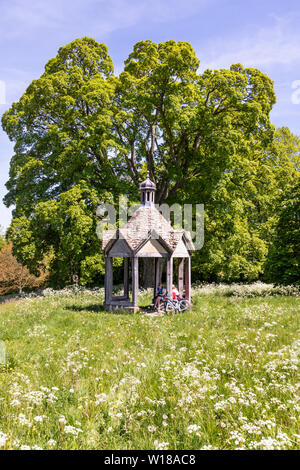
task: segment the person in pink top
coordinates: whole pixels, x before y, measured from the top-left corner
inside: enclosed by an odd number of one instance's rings
[[[172,285],[172,299],[174,300],[178,300],[179,294],[179,292],[175,286],[176,285]]]

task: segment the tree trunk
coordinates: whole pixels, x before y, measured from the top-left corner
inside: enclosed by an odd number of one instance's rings
[[[155,266],[155,259],[153,258],[142,258],[142,275],[141,286],[145,288],[153,287],[154,286]]]
[[[22,265],[20,271],[19,286],[19,294],[21,295],[23,291],[23,286],[22,288],[23,281],[22,283],[23,279],[23,267]]]

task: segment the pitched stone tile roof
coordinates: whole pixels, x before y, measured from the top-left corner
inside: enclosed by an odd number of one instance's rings
[[[182,229],[173,229],[169,221],[167,221],[158,209],[154,206],[147,206],[141,205],[125,225],[125,226],[118,230],[108,230],[103,232],[102,245],[104,251],[112,239],[121,238],[125,239],[132,251],[135,251],[141,243],[147,239],[152,232],[154,232],[160,237],[161,237],[172,253],[175,250],[178,243],[184,235],[187,244],[187,248],[192,251],[195,249],[191,239],[190,233],[185,231]]]

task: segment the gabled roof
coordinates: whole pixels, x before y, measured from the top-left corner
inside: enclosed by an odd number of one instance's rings
[[[148,233],[148,237],[141,241],[141,242],[136,248],[134,252],[134,254],[138,253],[149,241],[153,240],[154,243],[156,240],[161,247],[163,249],[168,253],[171,254],[172,252],[171,248],[170,247],[160,235],[154,230],[152,230],[152,231]]]
[[[173,229],[169,221],[167,221],[158,209],[154,205],[149,207],[141,204],[123,228],[116,230],[108,230],[103,232],[102,246],[103,250],[108,251],[114,243],[110,241],[120,238],[124,238],[132,251],[135,251],[142,243],[144,241],[148,239],[150,234],[154,231],[160,239],[162,239],[171,252],[175,250],[178,243],[183,238],[188,250],[193,251],[195,249],[189,232],[187,232],[182,229]]]

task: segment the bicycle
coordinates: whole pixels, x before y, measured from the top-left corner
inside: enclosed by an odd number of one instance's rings
[[[191,310],[190,303],[185,299],[172,299],[166,296],[163,299],[164,309],[166,313],[172,314],[177,313],[181,313],[187,310],[187,309]]]

